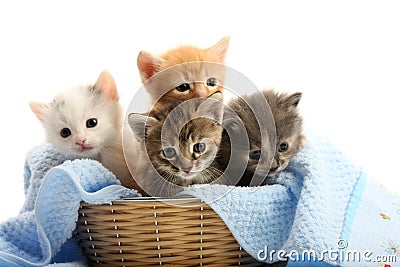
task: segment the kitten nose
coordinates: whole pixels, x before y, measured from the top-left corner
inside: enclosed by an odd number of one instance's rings
[[[207,89],[204,85],[200,84],[195,84],[195,90],[194,90],[196,98],[197,97],[208,97],[209,95],[209,93]]]
[[[278,166],[274,167],[271,166],[270,170],[271,172],[275,172],[278,168]]]
[[[187,167],[182,167],[182,169],[185,173],[189,173],[191,170],[193,166],[189,166]]]
[[[86,138],[81,138],[76,140],[76,144],[79,145],[83,146],[85,144]]]
[[[278,169],[280,165],[280,161],[279,160],[275,158],[272,163],[270,170],[270,171],[274,172]]]

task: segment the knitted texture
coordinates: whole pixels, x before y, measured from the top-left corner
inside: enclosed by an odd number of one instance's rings
[[[78,210],[81,201],[92,203],[106,203],[123,197],[134,196],[139,196],[137,192],[123,187],[113,174],[102,166],[99,162],[92,160],[81,160],[67,161],[62,155],[56,152],[47,144],[33,149],[28,153],[25,168],[25,189],[26,201],[19,215],[4,222],[0,226],[0,266],[43,266],[55,262],[75,262],[75,266],[80,266],[86,260],[72,235],[78,218]]]
[[[323,139],[315,135],[309,137],[308,145],[298,156],[293,159],[293,164],[288,168],[286,172],[294,173],[301,168],[306,168],[300,172],[305,173],[297,207],[295,219],[290,236],[284,248],[287,251],[294,249],[300,251],[312,249],[318,252],[331,248],[337,247],[337,243],[341,236],[347,214],[347,208],[352,197],[353,191],[363,172],[360,168],[354,165],[338,150]],[[278,183],[285,184],[286,173],[282,173],[277,179]]]
[[[32,149],[28,152],[25,162],[24,171],[24,183],[25,201],[23,206],[20,212],[33,211],[35,203],[38,192],[46,173],[52,168],[61,164],[67,160],[67,157],[66,157],[55,150],[48,144],[43,145]]]
[[[220,185],[197,185],[187,188],[183,193],[198,197],[208,204],[219,214],[242,247],[252,256],[266,262],[278,261],[277,254],[267,255],[265,249],[272,250],[296,251],[300,254],[307,250],[313,250],[319,256],[323,251],[338,248],[338,240],[349,241],[349,249],[371,249],[374,253],[400,255],[396,246],[400,241],[400,234],[395,230],[400,228],[400,195],[383,187],[373,180],[366,177],[364,172],[324,139],[311,133],[307,133],[308,145],[292,159],[287,168],[274,177],[274,185],[255,187],[236,187]],[[59,266],[85,266],[84,259],[72,235],[75,228],[80,201],[99,204],[125,197],[139,196],[136,191],[122,187],[117,179],[97,161],[89,160],[79,160],[69,161],[53,150],[50,146],[45,145],[33,149],[28,153],[25,168],[25,189],[26,201],[19,215],[0,224],[0,266],[41,266],[58,262],[65,263]],[[377,262],[370,262],[359,265],[341,260],[332,260],[328,258],[323,260],[333,265],[348,266],[376,266]]]
[[[186,193],[202,199],[208,203],[220,216],[225,222],[241,246],[251,255],[255,258],[259,258],[267,262],[274,262],[278,259],[276,254],[266,256],[259,253],[266,248],[277,251],[281,250],[288,251],[295,250],[300,253],[305,250],[312,249],[318,252],[336,247],[345,226],[348,206],[354,189],[362,173],[361,169],[353,164],[339,151],[323,139],[313,134],[309,133],[307,146],[293,158],[287,168],[274,178],[274,185],[255,188],[235,188],[229,191],[223,186],[193,186],[187,189]]]

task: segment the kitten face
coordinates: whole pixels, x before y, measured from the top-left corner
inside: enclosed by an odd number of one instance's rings
[[[147,150],[149,154],[154,155],[153,161],[153,165],[157,166],[157,171],[164,177],[168,179],[175,184],[185,186],[197,183],[205,183],[210,182],[218,177],[210,176],[211,171],[206,170],[214,160],[221,137],[222,126],[208,119],[202,118],[197,118],[186,124],[180,133],[175,131],[167,133],[163,143],[159,143],[155,146],[152,144],[147,146]],[[158,126],[152,134],[148,135],[150,139],[161,130]],[[179,139],[175,139],[178,134]],[[207,129],[206,133],[203,129]]]
[[[191,46],[182,46],[167,52],[159,57],[144,51],[141,51],[138,56],[137,62],[142,81],[151,97],[155,101],[164,95],[175,98],[182,99],[189,99],[197,97],[207,97],[218,91],[222,91],[225,78],[225,69],[222,64],[224,63],[226,53],[229,43],[229,37],[224,37],[215,45],[207,49],[203,49]],[[166,70],[168,73],[163,76],[154,76]],[[162,81],[161,85],[157,84],[157,79]]]
[[[245,163],[245,173],[240,181],[239,185],[248,185],[254,174],[261,177],[265,177],[269,172],[275,149],[275,130],[274,119],[266,101],[260,92],[254,94],[233,99],[228,104],[228,109],[230,112],[225,111],[224,122],[224,127],[232,132],[229,137],[226,133],[223,137],[222,146],[224,147],[219,156],[221,159],[222,165],[226,165],[228,153],[232,154],[233,159],[238,162]],[[240,124],[243,124],[243,130],[240,129]],[[239,141],[231,141],[232,138],[235,138]],[[248,143],[242,140],[248,138]],[[239,166],[239,163],[234,164]]]
[[[291,158],[301,150],[305,146],[306,142],[305,136],[302,132],[302,124],[303,122],[297,107],[302,95],[301,93],[287,94],[279,94],[271,90],[265,90],[263,93],[269,104],[275,120],[277,137],[277,142],[275,156],[271,166],[271,174],[281,171],[286,168]]]
[[[290,94],[279,94],[271,90],[266,90],[261,93],[256,93],[231,100],[227,105],[240,117],[232,121],[232,116],[228,116],[224,117],[224,126],[232,128],[235,133],[237,126],[237,120],[240,119],[244,125],[249,139],[248,148],[234,153],[234,157],[240,157],[239,160],[247,162],[247,166],[244,174],[238,185],[249,185],[254,173],[262,177],[271,176],[278,172],[283,170],[288,164],[291,158],[304,147],[306,140],[302,132],[302,119],[298,111],[297,106],[301,97],[301,93]],[[231,150],[226,146],[231,146],[229,138],[224,134],[221,147],[226,148],[220,152],[221,161],[226,163],[227,153]],[[267,101],[270,109],[270,113],[266,108],[265,101]],[[254,114],[258,114],[257,119]],[[249,108],[252,107],[253,111]]]
[[[66,90],[58,94],[52,102],[46,104],[34,103],[30,103],[31,109],[41,122],[45,130],[47,141],[53,145],[56,149],[68,156],[75,158],[91,158],[95,159],[100,152],[106,147],[115,143],[120,132],[122,122],[121,111],[118,101],[118,97],[114,81],[108,72],[103,72],[94,86],[83,86]]]
[[[129,117],[129,123],[135,135],[140,142],[144,143],[149,157],[154,167],[161,176],[168,181],[177,185],[185,186],[197,183],[208,183],[218,178],[218,173],[210,166],[214,159],[221,141],[223,105],[221,93],[217,93],[203,100],[199,98],[183,102],[177,106],[178,101],[162,110],[153,110],[150,115],[132,114]]]

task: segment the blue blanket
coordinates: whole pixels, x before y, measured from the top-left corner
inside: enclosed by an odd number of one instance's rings
[[[189,187],[184,193],[198,197],[210,205],[224,220],[239,243],[247,252],[260,261],[274,262],[288,255],[292,262],[312,260],[322,261],[326,264],[342,266],[388,266],[395,260],[399,261],[400,223],[400,196],[395,192],[367,177],[361,169],[353,164],[339,151],[318,136],[308,134],[308,146],[292,159],[287,169],[276,177],[274,185],[251,188],[228,187],[221,185],[201,185]],[[79,205],[82,200],[91,203],[107,203],[113,200],[128,196],[138,196],[137,192],[120,186],[116,178],[98,162],[90,160],[67,160],[57,153],[48,145],[33,148],[28,154],[25,169],[25,185],[26,201],[20,215],[0,224],[0,266],[41,266],[62,262],[74,264],[58,266],[85,266],[85,259],[72,236],[77,218]]]
[[[26,200],[19,215],[4,222],[0,226],[0,266],[43,266],[58,262],[68,262],[68,265],[60,264],[60,266],[85,266],[85,258],[72,235],[78,218],[78,211],[81,200],[92,203],[105,203],[119,198],[131,196],[138,196],[137,192],[123,187],[111,172],[105,169],[99,162],[91,160],[78,160],[70,161],[60,154],[56,152],[48,144],[33,149],[28,153],[25,168],[25,190]]]
[[[274,185],[255,188],[233,188],[228,194],[226,186],[216,185],[198,185],[190,188],[185,192],[202,199],[207,203],[222,217],[241,246],[253,257],[266,262],[274,262],[287,257],[290,262],[288,266],[296,266],[295,262],[306,262],[305,266],[330,266],[391,266],[392,262],[400,261],[400,192],[389,190],[375,180],[368,178],[361,168],[357,167],[339,151],[327,141],[312,133],[308,133],[308,145],[292,159],[287,169],[276,176]],[[219,194],[224,195],[216,199]]]

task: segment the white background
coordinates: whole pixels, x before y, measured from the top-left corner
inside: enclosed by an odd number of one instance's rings
[[[282,91],[300,91],[305,93],[300,105],[307,127],[312,128],[334,143],[356,163],[364,167],[369,174],[396,188],[400,188],[400,176],[397,170],[400,145],[398,140],[400,73],[400,8],[395,1],[174,1],[97,1],[1,1],[0,6],[0,80],[1,89],[0,105],[1,139],[0,167],[0,222],[17,214],[24,200],[23,189],[23,168],[26,151],[44,141],[44,132],[39,122],[29,109],[28,102],[32,100],[48,101],[60,90],[83,83],[95,81],[102,70],[107,69],[114,75],[124,106],[128,105],[135,92],[141,85],[136,65],[137,54],[141,50],[159,53],[182,44],[192,44],[204,47],[210,46],[226,35],[232,36],[226,64],[246,75],[260,88],[273,86]]]

